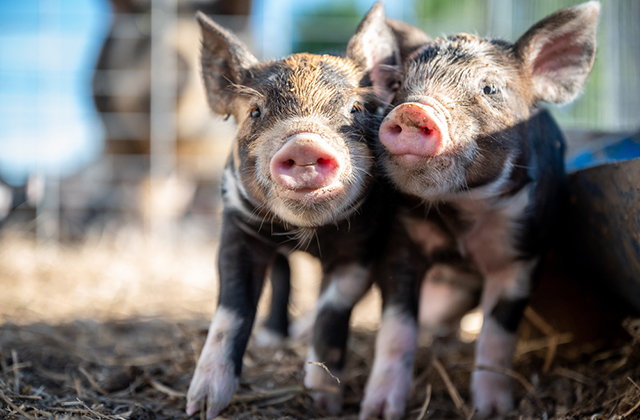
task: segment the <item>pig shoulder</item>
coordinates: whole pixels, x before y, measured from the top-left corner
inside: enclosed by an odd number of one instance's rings
[[[458,211],[457,217],[448,223],[458,227],[458,234],[470,230],[473,223],[483,232],[477,236],[466,234],[466,239],[473,242],[464,246],[477,249],[479,253],[485,254],[493,247],[485,245],[498,241],[501,245],[503,257],[531,259],[544,252],[549,241],[557,227],[558,216],[563,209],[566,198],[566,176],[564,168],[564,155],[565,143],[562,133],[550,113],[544,108],[536,107],[532,112],[532,116],[526,123],[527,143],[521,145],[518,154],[505,162],[501,169],[501,173],[493,183],[473,191],[465,199],[455,200],[450,204]]]
[[[561,131],[548,110],[540,109],[529,122],[530,154],[526,167],[532,186],[529,190],[529,203],[527,212],[523,214],[524,220],[516,236],[517,244],[522,256],[531,257],[538,253],[546,251],[546,245],[557,233],[559,216],[564,210],[567,198],[566,183],[566,175],[564,165],[565,142]]]

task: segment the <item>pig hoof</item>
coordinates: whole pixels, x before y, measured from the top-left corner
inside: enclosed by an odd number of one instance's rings
[[[365,420],[371,418],[382,418],[386,420],[394,420],[402,418],[404,414],[407,400],[409,396],[412,382],[412,375],[410,370],[404,369],[400,365],[399,369],[395,369],[395,374],[393,369],[388,370],[379,373],[373,372],[371,377],[367,385],[364,398],[360,408],[359,420]]]
[[[514,409],[512,390],[512,382],[510,378],[504,375],[492,372],[484,371],[473,371],[471,386],[474,404],[477,409],[477,417],[484,418],[495,415],[502,415]]]
[[[310,391],[309,394],[314,400],[316,406],[326,411],[332,415],[336,415],[340,413],[342,409],[342,388],[335,379],[330,376],[322,367],[314,365],[308,364],[305,367],[305,373],[304,386]],[[323,390],[321,391],[314,391],[316,390]]]
[[[189,387],[187,395],[187,401],[186,412],[189,416],[201,410],[206,409],[206,419],[214,419],[219,413],[229,405],[236,390],[238,388],[239,380],[233,373],[230,362],[228,365],[210,363],[212,364],[201,363],[203,357],[201,357]]]
[[[253,338],[255,346],[262,348],[273,348],[282,346],[286,339],[287,338],[283,335],[265,327],[262,327],[255,333]]]
[[[342,409],[342,397],[341,392],[337,392],[333,393],[329,392],[313,392],[309,395],[311,395],[317,407],[321,409],[334,416],[339,414]]]
[[[372,418],[382,418],[385,420],[400,420],[404,413],[404,408],[400,411],[396,411],[389,409],[389,405],[385,402],[387,401],[382,401],[381,404],[371,405],[362,407],[358,419],[361,420],[366,420]]]

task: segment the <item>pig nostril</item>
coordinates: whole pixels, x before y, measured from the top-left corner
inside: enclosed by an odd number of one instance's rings
[[[318,170],[324,173],[331,173],[335,171],[339,171],[339,166],[340,166],[338,162],[335,158],[331,158],[327,157],[328,158],[319,158],[317,161],[317,166]]]
[[[402,132],[402,128],[400,125],[396,124],[390,127],[389,126],[389,131],[393,134],[398,134]]]
[[[283,169],[289,169],[295,165],[295,161],[292,159],[288,159],[290,160],[283,161],[282,164]]]
[[[429,134],[430,136],[433,131],[433,130],[428,127],[424,127],[423,129],[424,133],[428,136]]]

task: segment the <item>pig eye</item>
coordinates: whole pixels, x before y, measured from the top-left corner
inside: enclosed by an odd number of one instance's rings
[[[482,93],[486,95],[493,95],[498,93],[498,88],[493,85],[488,85],[483,88]]]
[[[357,113],[363,112],[364,111],[364,107],[360,103],[356,102],[352,107],[351,112],[352,114]]]
[[[261,112],[259,107],[257,106],[252,106],[249,110],[249,114],[251,117],[252,118],[256,119],[260,117],[261,116]]]

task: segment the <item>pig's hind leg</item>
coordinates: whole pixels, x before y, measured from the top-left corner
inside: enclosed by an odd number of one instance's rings
[[[313,362],[305,364],[305,387],[309,389],[317,405],[332,414],[338,414],[342,408],[342,400],[343,384],[337,380],[343,379],[343,373],[350,316],[354,306],[370,287],[370,268],[355,262],[351,264],[339,266],[330,272],[326,272],[323,281],[326,286],[320,295],[311,343],[307,356],[307,362]],[[323,363],[330,373],[326,372],[323,367],[314,363]]]
[[[277,252],[271,265],[270,278],[272,289],[271,304],[268,316],[259,330],[255,333],[254,338],[255,344],[262,347],[275,346],[280,345],[289,333],[289,319],[288,306],[291,288],[291,272],[289,262],[286,256]]]
[[[457,331],[462,317],[479,303],[483,279],[479,273],[461,269],[453,264],[434,264],[431,268],[430,268],[422,282],[420,290],[419,319],[420,328],[429,331],[432,335],[441,336],[446,336]]]

